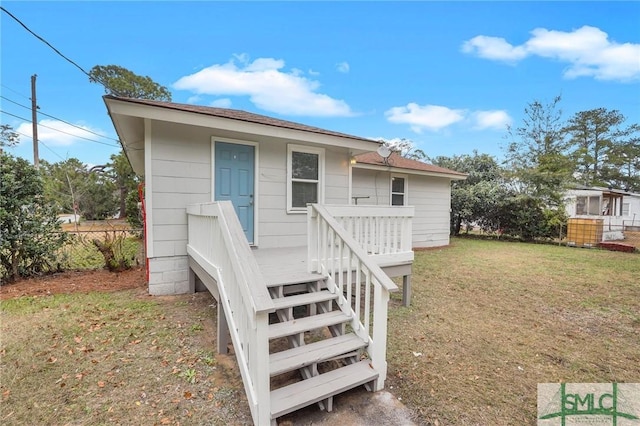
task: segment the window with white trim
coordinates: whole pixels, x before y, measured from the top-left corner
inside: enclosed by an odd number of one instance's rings
[[[622,216],[630,216],[630,203],[622,203]]]
[[[306,212],[306,207],[308,203],[321,203],[323,199],[324,163],[324,149],[297,145],[288,145],[287,166],[287,212]]]
[[[578,196],[576,199],[576,215],[600,215],[600,196]]]
[[[407,177],[404,175],[391,175],[391,191],[390,198],[392,206],[403,206],[407,204]]]

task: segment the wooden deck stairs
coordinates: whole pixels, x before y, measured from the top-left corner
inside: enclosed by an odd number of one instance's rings
[[[381,264],[402,265],[414,260],[410,245],[412,208],[374,208],[308,206],[306,258],[297,260],[290,255],[276,262],[272,254],[258,262],[259,251],[251,249],[232,205],[228,200],[187,206],[189,239],[187,246],[190,287],[195,288],[196,275],[218,301],[218,351],[225,352],[231,339],[255,425],[276,424],[279,417],[316,403],[324,410],[331,411],[335,395],[362,385],[373,392],[383,389],[387,373],[386,353],[387,313],[390,292],[397,291],[397,286],[381,268]]]
[[[324,278],[313,281],[267,284],[276,309],[269,324],[270,353],[269,366],[271,379],[271,416],[272,420],[317,402],[321,409],[332,411],[333,396],[363,384],[370,390],[374,389],[378,374],[364,354],[368,343],[352,332],[346,332],[350,328],[351,316],[340,310],[337,303],[338,295],[327,291]]]

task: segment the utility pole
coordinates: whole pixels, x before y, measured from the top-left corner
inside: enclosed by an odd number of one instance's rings
[[[32,125],[33,141],[34,161],[34,165],[37,170],[39,167],[38,143],[37,120],[37,113],[36,90],[36,79],[37,75],[35,74],[31,76],[31,90],[32,94],[31,98],[32,104]]]

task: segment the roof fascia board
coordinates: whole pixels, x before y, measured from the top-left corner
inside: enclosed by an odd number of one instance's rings
[[[343,147],[366,152],[373,151],[379,147],[381,143],[374,141],[370,142],[299,130],[261,124],[185,111],[179,111],[150,105],[136,104],[114,99],[105,99],[111,113],[183,124],[214,128],[224,130],[292,140],[318,144]]]
[[[366,169],[380,171],[387,171],[391,173],[395,173],[417,175],[436,177],[443,178],[447,178],[453,180],[466,180],[468,176],[462,176],[454,174],[443,173],[420,170],[401,168],[394,167],[390,166],[381,166],[362,163],[357,163],[351,167],[353,168]]]

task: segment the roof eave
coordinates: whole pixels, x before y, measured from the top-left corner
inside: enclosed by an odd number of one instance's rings
[[[468,176],[456,174],[422,170],[412,169],[381,165],[377,165],[366,163],[357,163],[351,166],[354,168],[365,169],[381,171],[386,171],[394,173],[398,173],[418,175],[445,178],[453,180],[466,180]]]
[[[110,104],[111,98],[103,97],[107,110],[109,116],[118,136],[120,144],[133,170],[138,176],[145,176],[144,147],[144,138],[140,139],[132,135],[136,132],[131,132],[131,124],[128,129],[123,120],[121,119],[122,115],[113,111]],[[138,133],[144,134],[144,120],[137,120],[140,122],[135,124],[135,126],[142,126]]]
[[[129,116],[162,121],[213,128],[235,132],[255,135],[275,137],[300,142],[305,142],[323,145],[336,146],[351,149],[354,154],[375,150],[380,146],[380,142],[371,140],[324,134],[313,132],[239,120],[230,118],[213,116],[191,111],[182,111],[159,106],[135,103],[112,97],[105,97],[105,102],[110,112]]]

